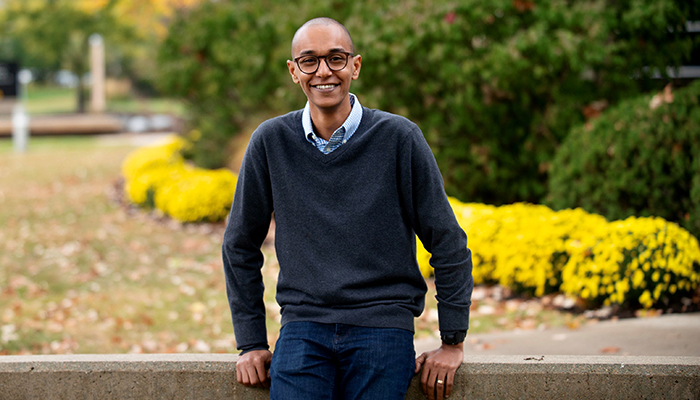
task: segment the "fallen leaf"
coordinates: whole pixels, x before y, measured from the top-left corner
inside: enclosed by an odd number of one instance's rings
[[[574,319],[572,320],[567,322],[566,325],[568,329],[572,330],[576,330],[580,328],[581,326],[581,320],[579,319]]]
[[[606,347],[605,347],[600,350],[602,354],[603,353],[610,354],[614,353],[618,353],[620,351],[620,347],[610,346]]]
[[[485,350],[489,350],[494,348],[494,346],[492,344],[488,343],[484,343],[483,345],[483,349]]]

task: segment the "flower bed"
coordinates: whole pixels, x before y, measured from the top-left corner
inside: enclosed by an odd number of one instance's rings
[[[631,217],[623,221],[609,222],[601,216],[578,209],[569,209],[556,212],[544,206],[519,203],[498,207],[479,204],[467,204],[451,199],[453,209],[460,224],[468,234],[470,248],[473,252],[473,274],[475,283],[496,283],[537,296],[555,292],[562,292],[580,297],[589,306],[620,304],[625,306],[650,308],[688,296],[697,288],[700,281],[700,247],[697,239],[676,224],[657,218],[641,218]],[[424,276],[430,274],[429,253],[418,243],[418,261]]]
[[[188,144],[184,139],[174,137],[164,144],[140,148],[129,155],[122,165],[122,172],[125,178],[125,192],[132,203],[150,208],[154,207],[165,215],[182,222],[213,221],[223,220],[229,212],[237,180],[234,173],[226,169],[208,170],[194,167],[186,163],[179,152]]]
[[[591,306],[618,304],[624,306],[649,308],[680,299],[696,290],[700,282],[700,246],[697,239],[676,224],[657,218],[629,218],[625,220],[609,222],[602,216],[588,213],[580,209],[569,209],[556,212],[545,206],[519,203],[499,207],[481,204],[466,204],[450,198],[456,217],[468,235],[474,263],[473,274],[475,283],[497,283],[515,290],[539,296],[555,292],[562,292],[579,297]],[[188,143],[180,138],[173,138],[165,144],[141,148],[131,153],[123,163],[122,171],[126,181],[125,190],[130,202],[147,207],[154,207],[164,214],[182,222],[221,221],[228,214],[236,184],[236,176],[229,170],[207,170],[189,166],[179,153]],[[418,243],[418,262],[424,275],[429,276],[432,270],[429,264],[430,254]]]

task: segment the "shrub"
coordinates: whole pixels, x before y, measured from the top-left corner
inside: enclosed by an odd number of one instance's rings
[[[132,203],[149,208],[154,207],[164,214],[182,222],[219,221],[226,217],[230,208],[236,184],[236,176],[230,170],[206,170],[186,164],[179,152],[189,147],[189,143],[181,138],[173,138],[165,144],[140,148],[131,153],[125,160],[122,166],[122,171],[126,181],[125,192]]]
[[[549,166],[556,149],[572,127],[584,121],[584,113],[652,88],[655,84],[644,77],[643,67],[665,71],[666,65],[677,65],[690,55],[694,40],[684,33],[686,19],[700,18],[700,3],[681,0],[641,1],[544,1],[498,0],[492,1],[464,0],[459,2],[409,1],[398,7],[389,5],[348,19],[348,26],[365,61],[356,90],[366,104],[406,115],[421,126],[434,152],[444,177],[447,193],[464,200],[498,205],[519,201],[540,203],[546,195]],[[636,73],[641,79],[629,79]]]
[[[700,281],[700,248],[697,240],[687,231],[660,218],[641,218],[631,217],[625,220],[613,222],[596,238],[588,237],[568,243],[570,258],[563,270],[562,291],[579,296],[590,304],[596,305],[623,304],[633,307],[641,306],[648,309],[656,304],[668,303],[694,290]]]
[[[208,221],[219,221],[225,219],[229,212],[236,184],[236,177],[228,170],[223,169],[217,170],[206,170],[190,167],[176,168],[170,171],[167,183],[158,188],[155,194],[155,207],[176,220],[185,222]]]
[[[646,91],[655,85],[645,77],[643,67],[665,71],[667,65],[678,65],[692,52],[693,40],[684,33],[686,20],[700,19],[700,3],[681,0],[638,1],[622,0],[545,1],[513,0],[442,2],[433,0],[396,2],[385,0],[342,2],[335,1],[259,2],[250,0],[233,2],[204,2],[200,8],[181,14],[171,28],[159,56],[162,81],[165,91],[186,98],[192,115],[191,124],[202,132],[202,139],[193,147],[191,156],[198,166],[221,167],[228,154],[226,144],[249,118],[260,111],[284,112],[304,105],[303,93],[290,80],[286,67],[293,31],[306,19],[326,14],[346,23],[364,62],[360,79],[352,85],[364,105],[404,114],[420,125],[436,155],[449,194],[468,201],[501,204],[517,201],[541,202],[547,191],[546,180],[554,151],[573,126],[584,121],[584,110]],[[637,72],[640,79],[628,79]]]
[[[558,151],[553,163],[548,201],[554,208],[579,207],[601,214],[610,219],[622,219],[632,215],[657,216],[676,222],[698,237],[700,233],[700,80],[686,88],[671,92],[670,87],[660,94],[644,96],[622,103],[586,124],[575,128]]]
[[[680,297],[689,295],[700,284],[700,246],[697,240],[685,230],[660,218],[631,218],[610,223],[601,216],[588,213],[580,209],[569,209],[556,212],[544,206],[519,203],[500,207],[461,203],[453,199],[452,204],[459,223],[467,232],[473,257],[473,274],[475,283],[500,284],[521,292],[538,296],[559,291],[580,297],[589,305],[616,304],[633,308],[641,306],[647,308],[676,300]],[[418,250],[419,265],[425,276],[431,271],[428,261],[430,256],[419,243]]]
[[[582,210],[570,210],[555,212],[545,206],[520,203],[498,207],[479,204],[465,204],[453,199],[452,206],[459,223],[467,233],[470,247],[473,251],[473,275],[476,283],[496,283],[538,296],[557,291],[561,283],[561,271],[568,258],[566,243],[570,240],[576,240],[588,235],[598,227],[606,226],[607,222],[603,217],[587,213]]]
[[[164,92],[181,97],[186,101],[190,127],[201,131],[201,136],[185,154],[199,166],[207,168],[223,167],[227,162],[229,140],[238,133],[252,114],[274,108],[275,102],[283,100],[284,91],[277,90],[289,80],[284,55],[277,54],[284,48],[287,55],[290,38],[285,36],[283,46],[278,31],[285,25],[267,11],[272,11],[262,2],[214,2],[206,1],[193,9],[181,11],[170,27],[168,36],[159,50],[159,85]]]
[[[161,185],[166,176],[166,172],[174,168],[184,166],[184,161],[179,152],[187,145],[183,139],[173,137],[164,144],[139,148],[128,155],[122,165],[122,173],[125,179],[125,192],[132,203],[149,207],[154,207],[153,190]]]

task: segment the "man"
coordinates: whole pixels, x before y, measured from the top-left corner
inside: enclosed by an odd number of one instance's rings
[[[351,81],[359,77],[362,58],[355,54],[351,38],[345,26],[327,17],[310,20],[296,32],[292,42],[292,60],[286,62],[293,81],[301,86],[308,100],[306,108],[264,122],[253,134],[245,154],[224,239],[223,254],[229,301],[240,355],[237,365],[237,380],[247,386],[270,386],[271,399],[403,399],[413,375],[422,369],[421,385],[430,399],[449,396],[455,372],[463,360],[463,341],[467,330],[472,287],[471,254],[446,197],[437,164],[419,128],[403,117],[362,107],[357,98],[349,92]],[[442,347],[415,358],[413,344],[414,319],[423,311],[426,286],[415,259],[416,234],[432,254],[431,263],[435,270],[440,328],[443,339]],[[268,349],[261,272],[263,258],[260,247],[265,239],[273,211],[276,223],[276,250],[280,268],[276,298],[281,307],[282,326],[273,356]]]

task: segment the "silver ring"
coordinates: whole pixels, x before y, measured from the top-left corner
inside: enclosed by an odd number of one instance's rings
[[[442,384],[445,382],[442,380],[437,380],[437,384],[443,385]]]

